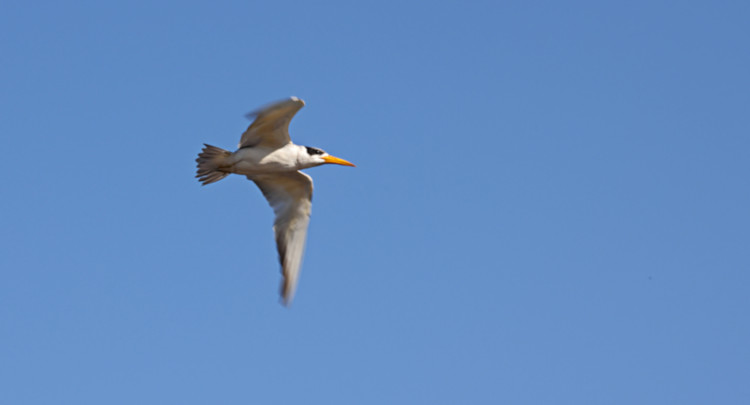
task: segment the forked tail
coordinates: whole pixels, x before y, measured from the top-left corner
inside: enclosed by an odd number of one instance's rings
[[[231,156],[231,152],[205,143],[204,147],[196,160],[197,164],[197,177],[202,184],[205,185],[218,181],[222,179],[231,173],[227,158]]]

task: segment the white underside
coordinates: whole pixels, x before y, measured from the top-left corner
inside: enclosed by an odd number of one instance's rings
[[[259,147],[247,148],[243,148],[235,151],[229,159],[232,166],[232,172],[237,174],[249,176],[264,174],[269,174],[289,172],[293,172],[303,168],[298,162],[299,150],[299,146],[290,143],[281,148],[275,149]]]

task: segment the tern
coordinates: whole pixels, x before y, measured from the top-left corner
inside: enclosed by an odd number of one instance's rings
[[[197,178],[205,185],[216,182],[233,173],[245,176],[256,184],[275,212],[274,230],[282,276],[280,292],[283,304],[288,306],[293,299],[298,281],[311,210],[313,187],[312,178],[299,170],[327,164],[356,166],[343,159],[332,156],[318,148],[297,145],[291,142],[288,130],[291,119],[306,103],[295,96],[268,105],[248,114],[247,118],[255,119],[241,137],[237,150],[233,152],[205,144],[197,159]]]

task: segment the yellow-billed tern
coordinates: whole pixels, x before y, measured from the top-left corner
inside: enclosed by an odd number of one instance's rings
[[[291,119],[305,104],[300,98],[293,97],[274,103],[248,114],[249,118],[256,118],[242,135],[238,150],[232,152],[206,144],[197,158],[197,176],[204,185],[218,181],[232,173],[244,175],[257,185],[275,212],[274,229],[282,275],[281,292],[283,303],[288,306],[293,299],[299,275],[311,209],[313,186],[312,178],[298,170],[330,163],[348,166],[355,166],[348,161],[332,156],[317,148],[296,145],[291,142],[288,130]]]

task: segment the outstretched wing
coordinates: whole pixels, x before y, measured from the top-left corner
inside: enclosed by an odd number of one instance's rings
[[[281,295],[285,305],[289,305],[293,299],[300,271],[311,210],[311,204],[313,185],[311,177],[299,171],[248,177],[256,183],[268,201],[275,213],[274,229],[282,274]]]
[[[239,148],[248,147],[254,147],[260,145],[273,148],[278,148],[285,145],[290,142],[288,130],[290,122],[294,115],[306,104],[302,100],[296,97],[291,98],[273,103],[266,106],[247,115],[248,118],[256,118],[243,134],[239,143]]]

